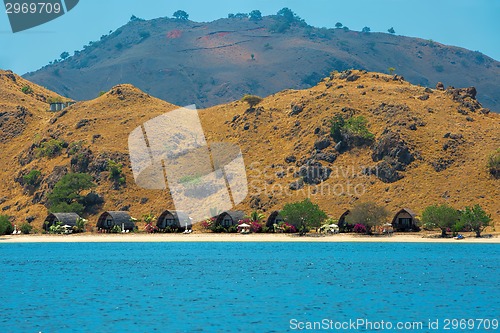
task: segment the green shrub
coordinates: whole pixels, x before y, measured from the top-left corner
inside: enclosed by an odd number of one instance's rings
[[[500,149],[499,147],[494,153],[489,156],[487,165],[489,169],[490,172],[494,178],[499,179],[500,177]]]
[[[9,220],[9,217],[5,215],[0,215],[0,235],[6,235],[10,234],[14,231],[14,227],[13,226]]]
[[[50,141],[43,142],[41,143],[39,148],[37,150],[37,157],[45,157],[52,158],[58,156],[61,152],[63,148],[67,147],[67,143],[65,141],[61,140],[53,139],[48,140]]]
[[[25,94],[29,94],[33,93],[33,91],[31,87],[27,85],[26,85],[22,87],[21,91]]]
[[[111,228],[110,232],[111,230],[111,233],[121,233],[122,231],[121,227],[119,225],[115,225]]]
[[[57,222],[49,228],[48,233],[53,234],[61,234],[65,232],[65,230],[62,226],[62,224],[61,222]]]
[[[118,163],[112,160],[108,160],[108,164],[109,178],[111,180],[117,185],[122,185],[126,183],[125,177],[123,173],[122,167],[123,167],[121,163]]]
[[[352,117],[346,120],[340,115],[336,115],[331,122],[331,135],[333,139],[337,142],[342,142],[344,147],[362,146],[372,143],[375,137],[375,135],[370,132],[367,127],[368,121],[362,116]]]
[[[33,228],[29,223],[25,222],[27,223],[23,223],[20,227],[21,232],[24,234],[29,234],[32,230]]]
[[[24,185],[31,186],[35,188],[37,188],[40,184],[42,179],[41,174],[42,173],[38,170],[31,170],[29,173],[23,176],[23,181]]]
[[[82,218],[78,218],[74,227],[73,228],[73,232],[78,233],[84,232],[86,228],[87,220]]]

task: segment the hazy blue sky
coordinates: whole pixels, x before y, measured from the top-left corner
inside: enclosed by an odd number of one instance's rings
[[[397,34],[435,40],[442,43],[480,51],[496,60],[500,60],[500,0],[421,0],[417,1],[403,0],[258,0],[247,1],[239,0],[115,0],[80,0],[78,6],[62,17],[43,25],[24,32],[12,34],[4,9],[0,14],[0,69],[11,69],[20,74],[35,70],[56,58],[64,51],[72,53],[91,41],[99,40],[100,36],[125,24],[132,14],[142,18],[149,19],[166,16],[170,17],[175,10],[180,9],[187,11],[192,21],[210,21],[223,17],[227,17],[227,13],[246,12],[259,8],[264,15],[274,14],[283,7],[288,7],[305,19],[308,24],[320,27],[333,27],[338,20],[353,30],[359,30],[368,25],[372,31],[384,31],[393,26]]]

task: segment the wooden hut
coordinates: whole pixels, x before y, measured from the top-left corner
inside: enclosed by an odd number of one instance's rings
[[[110,230],[115,226],[119,226],[122,230],[126,230],[133,231],[135,227],[135,223],[132,219],[128,212],[122,211],[107,211],[102,213],[99,218],[97,224],[98,229]]]
[[[46,218],[43,224],[43,228],[46,232],[47,231],[49,230],[51,226],[55,225],[59,222],[61,226],[66,225],[73,227],[75,226],[77,222],[80,217],[78,214],[74,213],[50,213]]]
[[[266,223],[266,227],[270,229],[271,231],[273,228],[274,224],[279,224],[285,221],[284,220],[284,219],[280,213],[280,211],[273,211],[270,215]]]
[[[191,219],[187,213],[181,211],[171,210],[165,210],[158,218],[156,226],[161,230],[165,229],[168,227],[177,229],[186,230],[186,225],[188,230],[192,228],[192,224]]]
[[[412,209],[404,208],[397,212],[392,221],[392,225],[395,231],[419,231],[420,229],[418,226],[418,221],[416,217],[416,213],[411,210]]]
[[[228,227],[236,225],[238,225],[238,222],[244,218],[245,214],[243,211],[228,211],[222,213],[217,217],[216,221],[216,225],[220,225],[224,227]]]

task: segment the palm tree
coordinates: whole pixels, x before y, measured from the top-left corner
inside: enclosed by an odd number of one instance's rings
[[[260,213],[256,211],[253,211],[250,216],[250,220],[253,222],[261,222],[264,218],[265,217],[263,213]]]

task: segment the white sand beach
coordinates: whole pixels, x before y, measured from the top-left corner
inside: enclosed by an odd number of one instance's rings
[[[451,243],[455,244],[468,243],[500,243],[500,238],[497,234],[490,238],[476,238],[471,235],[461,240],[450,238],[429,237],[429,235],[417,234],[396,234],[392,236],[373,236],[349,234],[322,235],[312,234],[301,237],[297,235],[285,234],[226,234],[204,233],[180,234],[149,234],[141,233],[119,234],[100,234],[84,233],[82,234],[58,235],[37,234],[31,235],[12,235],[0,236],[0,243],[48,243],[52,242],[56,243],[87,242],[382,242],[431,243]]]

